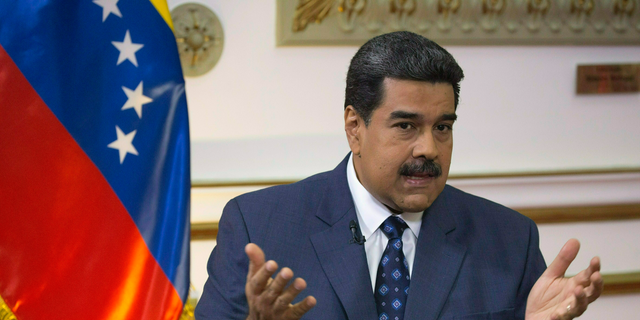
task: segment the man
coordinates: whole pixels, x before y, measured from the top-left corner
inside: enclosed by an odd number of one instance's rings
[[[446,185],[453,145],[452,129],[456,116],[462,70],[448,52],[424,37],[408,32],[396,32],[374,38],[361,47],[352,60],[347,76],[344,121],[351,152],[333,171],[319,174],[293,184],[270,188],[240,196],[227,204],[220,221],[218,241],[208,264],[209,277],[196,310],[197,319],[437,319],[570,319],[583,313],[588,304],[599,296],[603,287],[598,258],[594,258],[589,267],[573,278],[565,279],[563,274],[578,252],[579,243],[571,239],[547,270],[539,249],[537,228],[531,220],[505,207],[468,194]],[[310,295],[304,298],[297,296],[303,290]],[[285,266],[273,278],[279,264]],[[293,280],[293,269],[300,278]]]

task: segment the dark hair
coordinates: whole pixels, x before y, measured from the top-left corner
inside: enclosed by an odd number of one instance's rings
[[[420,35],[405,31],[399,31],[378,36],[371,39],[360,48],[351,61],[347,75],[345,102],[345,108],[351,104],[356,111],[364,120],[368,126],[372,112],[381,104],[384,94],[382,85],[385,78],[423,81],[433,83],[448,83],[452,85],[454,93],[454,105],[456,109],[459,101],[460,82],[464,76],[462,70],[451,54],[434,42]]]

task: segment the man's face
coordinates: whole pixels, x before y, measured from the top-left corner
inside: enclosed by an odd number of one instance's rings
[[[365,126],[364,120],[358,116],[352,106],[348,106],[345,111],[345,128],[351,149],[354,155],[354,165],[358,178],[364,187],[377,199],[393,211],[400,212],[417,212],[427,209],[443,190],[448,176],[453,146],[452,126],[456,120],[453,87],[447,83],[432,83],[419,81],[401,80],[386,78],[383,83],[384,97],[379,107],[373,111],[369,125]]]

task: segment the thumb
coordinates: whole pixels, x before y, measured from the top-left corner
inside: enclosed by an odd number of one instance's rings
[[[265,264],[265,257],[264,253],[258,245],[250,243],[245,246],[245,252],[250,260],[248,273],[246,278],[249,279]]]
[[[577,256],[580,246],[580,242],[576,239],[569,239],[562,248],[559,253],[543,274],[542,277],[557,278],[563,277],[569,266]]]

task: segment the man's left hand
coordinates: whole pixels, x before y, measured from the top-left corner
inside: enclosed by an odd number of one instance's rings
[[[600,272],[600,258],[594,257],[591,261],[589,267],[571,278],[564,278],[565,272],[578,253],[580,245],[577,239],[570,239],[563,247],[558,255],[534,285],[528,297],[525,320],[563,320],[572,319],[581,315],[586,310],[588,305],[599,297],[603,289],[603,281]]]

